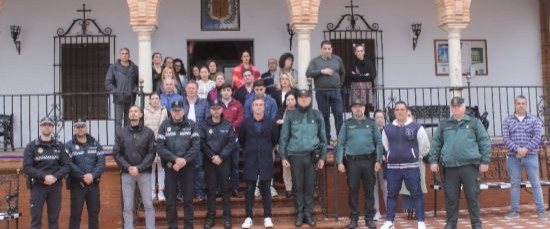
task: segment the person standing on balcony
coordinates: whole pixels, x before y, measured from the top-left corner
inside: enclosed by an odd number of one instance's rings
[[[354,49],[355,53],[355,56],[352,61],[351,65],[349,69],[349,80],[351,81],[350,96],[350,101],[354,101],[358,99],[363,100],[367,102],[367,107],[366,112],[374,108],[375,101],[374,96],[374,82],[377,75],[375,65],[371,60],[365,58],[365,46],[361,44],[362,45],[356,45]]]
[[[123,210],[124,228],[127,229],[133,228],[134,218],[134,196],[136,185],[138,186],[145,211],[146,225],[147,229],[155,229],[155,210],[153,205],[151,187],[151,171],[156,151],[155,146],[155,136],[153,131],[149,128],[141,124],[142,112],[138,106],[131,106],[128,112],[129,116],[130,124],[122,129],[116,134],[115,145],[113,148],[113,156],[121,172],[121,182],[123,205]]]
[[[330,118],[330,110],[333,113],[337,135],[343,123],[343,102],[341,90],[345,76],[345,68],[342,60],[339,56],[332,54],[332,45],[330,41],[324,40],[321,44],[321,55],[311,60],[306,72],[306,77],[314,79],[315,88],[316,92],[315,95],[318,107],[323,116],[325,124],[325,130],[326,138],[330,141],[331,137]]]
[[[238,89],[239,88],[245,84],[244,79],[244,72],[248,70],[252,73],[253,79],[253,81],[260,79],[260,73],[258,69],[253,65],[251,63],[251,55],[249,51],[243,51],[241,55],[241,59],[242,63],[234,67],[232,71],[232,82],[234,90]]]
[[[480,189],[479,181],[480,173],[487,172],[491,159],[491,141],[486,130],[480,120],[465,114],[466,109],[463,98],[459,97],[454,97],[451,101],[451,107],[452,115],[450,119],[442,120],[436,130],[432,139],[432,148],[429,156],[432,172],[438,173],[441,165],[444,182],[446,212],[446,224],[445,229],[456,229],[457,227],[461,187],[465,194],[472,227],[474,229],[482,229],[482,223],[480,217],[479,195]]]
[[[313,216],[313,197],[314,183],[316,176],[316,168],[323,169],[327,152],[327,140],[325,132],[325,123],[321,114],[319,111],[312,109],[312,103],[311,92],[308,90],[301,90],[298,94],[298,107],[293,111],[286,114],[283,121],[279,143],[279,152],[283,167],[291,167],[291,172],[296,214],[295,226],[300,227],[305,223],[315,227],[315,220]]]
[[[252,101],[252,107],[253,113],[251,117],[245,119],[240,129],[239,136],[241,147],[244,149],[243,174],[246,184],[245,203],[246,217],[241,228],[250,228],[253,224],[252,219],[253,215],[254,193],[257,183],[262,196],[264,215],[264,228],[273,228],[273,223],[271,219],[271,205],[270,182],[273,177],[273,169],[274,163],[272,153],[279,137],[279,131],[275,121],[264,115],[264,98],[257,98]]]
[[[67,186],[71,193],[71,199],[69,229],[76,229],[80,228],[82,210],[85,202],[86,203],[88,215],[88,229],[98,229],[99,225],[100,197],[99,182],[104,170],[105,164],[104,152],[102,147],[97,140],[88,133],[86,120],[78,119],[74,122],[74,135],[72,139],[65,144],[66,149],[71,157],[71,170],[69,178],[67,180]]]
[[[197,161],[200,156],[200,135],[197,126],[193,120],[189,119],[184,110],[184,100],[176,100],[171,103],[171,118],[164,121],[161,125],[158,132],[158,153],[161,158],[165,173],[166,217],[169,228],[177,228],[177,224],[178,218],[177,214],[176,201],[178,194],[178,189],[181,183],[182,188],[184,205],[184,229],[193,228],[193,222],[194,218],[193,211],[193,207],[194,175]]]
[[[520,187],[522,174],[522,169],[524,167],[532,188],[534,201],[536,206],[537,216],[539,220],[546,220],[547,216],[545,212],[544,205],[543,194],[540,182],[539,173],[539,163],[538,156],[539,146],[541,142],[542,134],[542,125],[536,117],[527,112],[527,99],[522,95],[515,98],[515,113],[507,117],[504,121],[502,126],[503,140],[508,150],[506,165],[508,174],[510,178],[511,188],[511,211],[505,215],[505,219],[509,220],[519,218]]]
[[[128,48],[122,48],[120,51],[120,58],[114,64],[109,67],[105,80],[105,87],[108,92],[113,95],[113,101],[115,109],[115,130],[117,131],[129,123],[128,112],[130,108],[135,102],[138,91],[138,68],[130,59],[130,52]]]
[[[228,188],[231,165],[232,154],[235,148],[236,140],[236,135],[234,129],[229,121],[223,119],[223,113],[222,102],[218,100],[214,100],[210,105],[210,110],[211,118],[204,122],[200,128],[201,146],[202,155],[204,163],[207,188],[207,195],[208,209],[204,228],[209,229],[213,227],[215,223],[216,211],[216,192],[220,190],[223,203],[223,208],[224,228],[229,229],[232,227],[230,193]]]
[[[48,229],[59,229],[58,222],[59,215],[61,208],[61,194],[62,178],[66,176],[70,171],[70,156],[63,144],[54,138],[53,133],[54,122],[50,117],[45,117],[40,120],[39,125],[40,134],[38,138],[30,142],[26,147],[24,151],[23,162],[23,170],[27,177],[27,186],[30,190],[30,203],[31,229],[38,229],[42,228],[42,213],[44,204],[47,203]]]
[[[392,123],[385,126],[382,134],[382,142],[387,153],[386,159],[387,163],[387,174],[386,172],[388,193],[387,220],[380,229],[390,229],[394,228],[394,221],[397,204],[397,198],[401,189],[403,181],[410,193],[417,213],[418,229],[425,229],[424,216],[424,196],[421,187],[420,157],[427,154],[430,149],[429,139],[423,127],[411,119],[407,118],[408,105],[402,101],[395,102],[395,115],[396,119]]]
[[[376,180],[374,173],[380,170],[381,166],[383,148],[381,138],[381,134],[374,121],[365,117],[366,104],[364,100],[358,99],[352,102],[352,111],[353,117],[345,121],[338,135],[338,142],[336,158],[338,169],[341,173],[346,173],[348,188],[349,186],[349,204],[351,215],[350,217],[351,221],[347,228],[353,229],[358,227],[358,219],[359,215],[358,206],[358,196],[361,183],[363,183],[365,203],[365,224],[370,229],[375,229],[376,225],[373,219],[375,213],[374,206],[374,188]]]

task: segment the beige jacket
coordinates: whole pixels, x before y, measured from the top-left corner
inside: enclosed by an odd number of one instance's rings
[[[158,131],[162,122],[167,119],[168,116],[166,108],[163,106],[158,107],[160,108],[154,109],[151,105],[147,105],[144,110],[144,125],[152,129],[155,135],[155,139],[157,137]]]

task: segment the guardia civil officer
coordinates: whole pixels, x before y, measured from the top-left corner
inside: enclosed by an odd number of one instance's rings
[[[323,169],[327,150],[327,136],[325,133],[325,124],[322,114],[318,111],[311,108],[312,99],[310,91],[306,90],[301,90],[298,95],[298,108],[286,115],[284,119],[279,142],[279,151],[283,166],[287,167],[291,167],[292,180],[295,203],[296,218],[295,225],[299,228],[304,222],[314,227],[315,221],[312,215],[313,207],[313,193],[316,168]]]
[[[466,108],[464,103],[464,99],[460,97],[454,97],[451,101],[451,106],[452,116],[447,120],[442,120],[439,125],[432,139],[432,148],[430,154],[430,161],[432,173],[439,172],[440,166],[443,171],[446,212],[446,224],[445,229],[457,229],[460,198],[460,193],[463,191],[466,197],[466,201],[470,217],[471,227],[475,229],[482,229],[482,222],[480,216],[479,193],[480,193],[479,178],[481,173],[487,172],[491,159],[491,141],[486,130],[480,120],[465,113]]]
[[[27,177],[27,185],[30,190],[30,203],[31,225],[31,229],[38,229],[42,228],[42,210],[45,202],[47,204],[48,229],[58,229],[58,219],[61,207],[61,198],[62,178],[70,172],[70,161],[69,154],[67,153],[63,144],[54,138],[53,133],[54,122],[50,117],[45,117],[40,120],[39,125],[40,133],[38,138],[30,142],[26,147],[24,151],[23,169]]]
[[[67,185],[71,192],[71,203],[70,212],[69,229],[76,229],[80,228],[81,220],[81,216],[84,204],[86,203],[88,215],[88,229],[98,229],[98,217],[100,209],[100,195],[99,184],[100,178],[104,170],[105,164],[104,152],[102,147],[97,140],[88,133],[86,120],[82,119],[77,119],[74,123],[74,137],[64,145],[71,156],[71,171],[67,181]]]
[[[161,158],[165,173],[166,216],[169,228],[178,228],[177,223],[178,219],[176,206],[177,192],[177,185],[179,181],[183,184],[184,214],[184,228],[193,228],[193,211],[194,173],[194,167],[200,152],[200,135],[194,121],[187,118],[183,107],[183,100],[176,100],[171,103],[171,118],[164,121],[159,128],[157,141],[158,147],[158,154]]]
[[[209,229],[214,226],[216,214],[216,193],[219,187],[222,196],[223,206],[224,228],[231,229],[232,225],[230,199],[230,194],[228,188],[228,178],[230,174],[232,154],[236,146],[236,135],[231,123],[223,118],[223,110],[221,105],[222,101],[214,100],[210,105],[210,110],[211,118],[202,123],[200,128],[201,144],[201,148],[205,170],[207,189],[207,195],[208,209],[205,224],[205,228]]]
[[[357,223],[359,214],[358,207],[358,194],[361,183],[363,183],[365,203],[365,220],[367,228],[376,228],[373,218],[375,213],[374,206],[374,201],[375,171],[379,170],[381,166],[383,148],[380,131],[376,126],[374,120],[365,117],[366,101],[359,99],[353,101],[351,109],[353,117],[345,121],[338,135],[338,144],[336,157],[339,171],[346,174],[349,191],[350,223],[347,228],[357,228]]]

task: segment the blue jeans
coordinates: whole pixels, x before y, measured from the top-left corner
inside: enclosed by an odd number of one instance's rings
[[[535,201],[537,211],[544,211],[544,204],[542,190],[540,183],[539,172],[539,166],[538,155],[526,155],[523,159],[519,159],[514,156],[509,156],[507,159],[506,165],[511,184],[511,210],[517,212],[519,211],[520,189],[522,167],[524,167],[526,171],[527,175],[532,187],[533,196]]]
[[[399,195],[403,181],[404,181],[406,187],[410,192],[410,197],[414,200],[414,204],[417,218],[417,221],[424,221],[424,202],[423,195],[421,188],[420,172],[419,168],[412,168],[408,169],[387,169],[387,179],[388,197],[387,201],[388,205],[387,210],[387,221],[394,221],[397,204],[397,199]]]
[[[322,114],[324,119],[325,124],[325,128],[327,139],[327,141],[330,141],[331,130],[330,125],[330,111],[332,111],[335,121],[336,132],[338,136],[338,134],[342,125],[343,121],[343,101],[341,92],[339,89],[331,90],[326,90],[320,89],[316,91],[315,96],[319,110]]]

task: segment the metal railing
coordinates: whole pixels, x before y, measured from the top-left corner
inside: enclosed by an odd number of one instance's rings
[[[59,140],[64,142],[69,140],[73,134],[72,122],[77,116],[88,120],[89,131],[103,146],[112,146],[114,142],[114,107],[112,103],[112,96],[106,93],[55,93],[51,94],[26,94],[0,95],[0,115],[13,115],[13,139],[15,147],[19,149],[24,148],[30,141],[38,136],[38,125],[41,118],[47,115],[53,118],[57,121],[55,132]],[[536,116],[547,126],[544,119],[545,113],[549,112],[546,104],[550,102],[545,100],[545,90],[550,88],[544,88],[540,86],[493,86],[464,88],[462,93],[468,106],[478,106],[480,113],[487,112],[487,118],[489,122],[488,132],[491,137],[502,137],[501,125],[506,116],[514,113],[514,98],[519,95],[524,95],[528,101],[528,112]],[[449,106],[453,88],[445,87],[426,87],[422,88],[381,88],[373,89],[373,95],[372,108],[391,111],[396,101],[403,100],[420,111],[429,113],[430,108]],[[421,114],[417,114],[421,122],[436,124],[443,118],[433,114]],[[342,90],[345,107],[348,107],[351,92],[349,88]],[[426,128],[429,133],[433,133],[437,125],[431,125]],[[352,116],[347,112],[343,115],[345,119]],[[333,126],[332,132],[337,133]],[[138,97],[138,101],[145,101]],[[0,135],[0,141],[4,140]],[[140,102],[136,103],[143,106]]]

